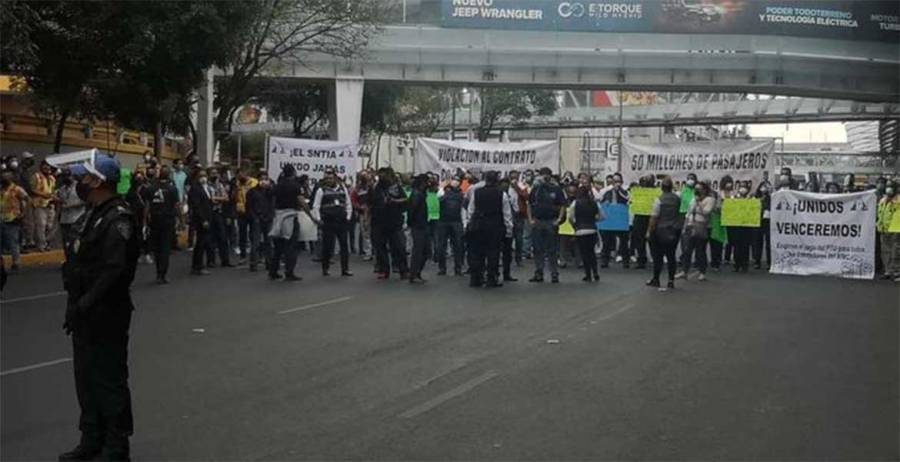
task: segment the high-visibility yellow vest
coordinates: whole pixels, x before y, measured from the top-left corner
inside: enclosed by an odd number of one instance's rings
[[[52,195],[55,189],[55,178],[51,175],[46,176],[39,172],[35,172],[33,182],[33,187],[35,192],[48,195]],[[50,204],[51,200],[35,196],[32,200],[33,207],[47,208]]]
[[[246,196],[248,191],[258,185],[258,181],[254,178],[248,176],[247,182],[243,185],[238,182],[238,191],[236,199],[236,208],[239,213],[246,213]]]

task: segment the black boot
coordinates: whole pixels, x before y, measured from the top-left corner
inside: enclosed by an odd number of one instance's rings
[[[128,438],[127,436],[117,436],[112,438],[108,437],[101,452],[96,460],[101,461],[113,461],[126,462],[130,461],[130,450]]]
[[[73,449],[58,456],[58,460],[61,462],[74,461],[87,461],[92,460],[100,454],[102,443],[100,438],[90,436],[83,433],[82,434],[79,444]]]

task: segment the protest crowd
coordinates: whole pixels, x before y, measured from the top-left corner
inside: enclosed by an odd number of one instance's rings
[[[456,174],[398,174],[390,168],[366,169],[342,178],[329,168],[318,182],[285,164],[277,179],[247,165],[234,168],[219,163],[205,168],[191,159],[166,164],[148,155],[119,190],[134,212],[140,233],[141,263],[156,266],[156,281],[168,283],[170,254],[175,251],[191,251],[191,275],[209,275],[211,269],[247,264],[251,272],[265,271],[270,280],[300,281],[298,258],[304,253],[329,277],[335,258],[343,277],[351,277],[350,254],[373,262],[375,277],[385,281],[393,276],[413,284],[424,283],[423,271],[430,261],[440,275],[468,276],[471,287],[498,287],[517,280],[513,271],[532,259],[534,271],[528,281],[558,283],[561,268],[583,269],[585,281],[598,281],[599,270],[614,265],[638,270],[653,269],[647,285],[665,290],[673,288],[677,279],[702,281],[727,265],[735,272],[766,269],[771,263],[770,232],[771,193],[799,187],[788,167],[772,183],[767,179],[756,185],[728,177],[702,179],[691,173],[683,183],[661,175],[647,175],[627,185],[621,175],[557,174],[546,168],[505,173],[456,170]],[[77,178],[45,161],[36,166],[33,154],[26,153],[2,160],[2,193],[0,197],[0,249],[11,256],[11,272],[18,271],[20,253],[62,247],[68,257],[86,207],[77,194]],[[883,177],[865,188],[874,189],[878,198],[876,271],[881,278],[900,282],[900,233],[889,232],[889,226],[900,205],[897,180]],[[758,218],[756,226],[723,225],[723,210],[731,199],[758,198]],[[809,182],[803,189],[814,192],[843,193],[858,189],[853,183],[819,185]],[[660,280],[664,268],[668,279]]]

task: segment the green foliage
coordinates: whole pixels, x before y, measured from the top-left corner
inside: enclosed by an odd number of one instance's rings
[[[529,119],[535,116],[548,116],[554,114],[557,108],[557,103],[553,90],[502,88],[483,88],[481,92],[482,109],[479,123],[478,138],[482,141],[486,141],[497,121],[501,119],[508,119],[515,124]]]
[[[12,52],[2,65],[23,78],[38,109],[58,116],[60,127],[68,116],[87,118],[112,116],[124,125],[159,132],[167,126],[177,126],[177,130],[184,133],[190,105],[189,96],[201,82],[203,69],[227,62],[233,55],[245,29],[250,26],[247,18],[253,6],[251,2],[109,1],[58,1],[16,2],[3,19],[3,33],[18,32],[16,43],[7,47]],[[60,139],[58,130],[57,149]]]
[[[252,25],[243,34],[237,51],[223,67],[226,76],[216,81],[215,107],[218,111],[213,124],[217,131],[226,132],[230,131],[235,111],[254,97],[252,81],[266,71],[274,73],[287,66],[303,65],[304,57],[315,52],[347,58],[359,56],[365,48],[370,38],[378,32],[388,12],[381,0],[256,0],[248,17]]]
[[[293,126],[292,131],[294,136],[302,137],[311,129],[320,125],[327,117],[327,92],[323,85],[309,83],[292,79],[256,79],[250,85],[253,96],[252,101],[257,104],[266,108],[270,115],[291,121]]]

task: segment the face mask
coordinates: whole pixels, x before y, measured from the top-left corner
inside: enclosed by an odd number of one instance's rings
[[[453,188],[457,188],[460,186],[460,182],[456,180],[452,180],[450,183],[450,186]]]
[[[890,188],[886,188],[885,190],[885,194],[889,196],[893,196],[895,192],[893,187]]]
[[[693,187],[695,184],[696,183],[695,180],[691,179],[688,179],[686,182],[686,183],[689,187]]]
[[[739,190],[739,194],[743,195],[747,195],[749,192],[750,191],[746,188],[740,188]]]
[[[767,193],[768,193],[768,188],[766,187],[761,187],[759,191],[764,194]]]
[[[790,180],[790,178],[786,175],[782,175],[780,176],[780,180],[783,184],[787,184]]]
[[[89,194],[92,190],[91,186],[82,182],[76,183],[76,193],[79,198],[83,201],[87,201]]]
[[[198,181],[200,185],[204,185],[204,186],[208,184],[208,180],[207,177],[202,177],[201,179],[200,177]]]

